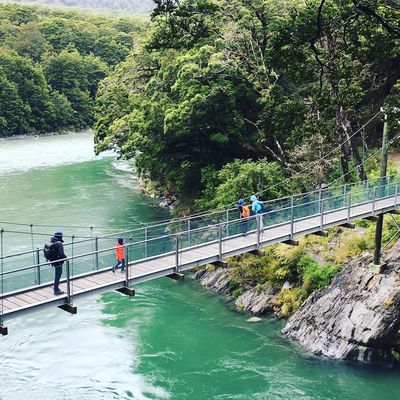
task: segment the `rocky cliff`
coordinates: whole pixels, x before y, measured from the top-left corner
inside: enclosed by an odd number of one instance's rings
[[[321,291],[313,293],[289,319],[283,331],[284,334],[298,342],[301,346],[315,354],[338,359],[355,360],[376,363],[382,362],[399,363],[400,338],[400,243],[399,241],[386,256],[387,268],[383,273],[379,273],[372,269],[370,265],[372,258],[368,255],[352,261],[333,279],[330,285]]]

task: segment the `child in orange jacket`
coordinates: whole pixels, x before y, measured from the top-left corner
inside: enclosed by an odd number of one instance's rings
[[[125,268],[125,250],[123,244],[124,246],[124,238],[120,237],[119,239],[118,237],[118,243],[115,244],[115,250],[117,261],[116,265],[115,265],[112,270],[115,274],[115,270],[121,266],[121,272],[123,272]]]

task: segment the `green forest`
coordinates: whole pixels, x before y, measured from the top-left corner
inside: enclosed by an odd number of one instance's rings
[[[398,116],[400,80],[400,14],[398,1],[384,0],[157,0],[151,19],[151,28],[141,42],[116,69],[114,74],[101,82],[97,94],[96,116],[94,125],[98,151],[117,147],[123,156],[135,159],[139,175],[150,182],[158,192],[178,196],[182,209],[202,209],[225,206],[252,192],[260,192],[264,200],[300,190],[313,189],[322,182],[347,181],[366,178],[376,167],[373,152],[380,147],[383,114],[378,112],[384,107],[389,116],[391,141],[399,131]]]
[[[154,5],[153,0],[0,0],[4,2],[28,4],[40,5],[48,7],[49,6],[70,7],[91,10],[98,10],[117,11],[135,13],[149,13],[152,9]]]
[[[86,128],[93,125],[95,98],[99,82],[110,74],[116,65],[123,62],[136,43],[145,23],[138,18],[110,18],[86,15],[81,13],[68,11],[51,11],[47,9],[26,6],[2,5],[0,9],[0,137]]]
[[[58,131],[94,127],[97,153],[113,148],[123,157],[135,160],[138,173],[154,192],[179,198],[181,213],[225,206],[250,193],[259,193],[264,200],[314,188],[320,184],[338,180],[349,182],[377,175],[377,157],[373,157],[380,145],[384,113],[388,114],[391,146],[399,133],[400,47],[400,13],[398,1],[390,0],[155,0],[150,18],[96,16],[77,12],[18,5],[0,5],[0,136]]]

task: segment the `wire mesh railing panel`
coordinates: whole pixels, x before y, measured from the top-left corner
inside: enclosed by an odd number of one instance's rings
[[[280,224],[287,222],[290,222],[291,218],[291,210],[290,208],[286,208],[284,209],[279,209],[275,211],[271,211],[260,215],[261,229],[275,225]]]

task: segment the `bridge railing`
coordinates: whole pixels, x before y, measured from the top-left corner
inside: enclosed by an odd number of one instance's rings
[[[296,204],[295,197],[291,198],[290,206],[267,211],[259,217],[251,216],[247,220],[233,219],[227,222],[215,220],[213,224],[184,231],[169,233],[153,238],[145,238],[126,243],[125,247],[128,261],[132,262],[163,255],[179,255],[189,248],[210,243],[218,243],[221,251],[223,251],[226,240],[240,235],[245,232],[250,233],[260,230],[262,232],[276,225],[291,223],[292,233],[296,233],[294,225],[301,220],[315,216],[321,216],[322,227],[325,219],[330,212],[342,209],[347,210],[350,218],[352,207],[371,202],[373,211],[376,201],[386,198],[396,196],[396,205],[399,188],[399,181],[390,181],[382,185],[366,185],[354,186],[335,195],[331,193],[328,198],[324,192],[318,193],[319,198],[315,200],[315,193],[308,197],[303,197],[303,201]],[[35,263],[31,263],[27,266],[4,271],[0,276],[3,280],[4,293],[29,287],[42,285],[52,282],[54,273],[51,263],[39,260]],[[115,262],[115,256],[113,242],[109,239],[109,246],[104,248],[80,252],[76,251],[64,260],[68,265],[67,282],[80,275],[95,270],[108,270]],[[127,279],[129,279],[134,267],[129,267]],[[263,223],[263,228],[259,229],[261,219]]]
[[[129,230],[117,232],[111,234],[82,238],[78,237],[72,237],[72,240],[64,244],[67,253],[79,253],[98,250],[109,246],[115,241],[117,236],[124,236],[129,243],[163,236],[167,233],[174,233],[193,230],[202,227],[221,222],[223,222],[229,225],[230,221],[237,219],[238,215],[237,208],[232,208],[225,210],[218,210],[211,212],[198,214],[193,216],[178,218]],[[268,201],[264,202],[267,211],[279,210],[290,207],[291,203],[305,208],[307,204],[316,211],[317,207],[317,200],[341,193],[345,194],[352,191],[356,188],[362,186],[367,188],[382,184],[385,180],[379,179],[374,181],[366,182],[330,187],[310,192]],[[30,261],[34,263],[43,260],[42,252],[43,244],[47,238],[41,234],[40,237],[42,244],[32,243],[33,250],[24,251],[15,251],[11,254],[5,255],[1,255],[6,270],[9,269],[9,265],[13,265],[15,260],[22,261]],[[97,269],[97,261],[93,260],[94,269]],[[26,248],[27,244],[22,243],[21,245]],[[300,212],[297,207],[296,215]]]
[[[251,216],[247,221],[238,219],[238,212],[235,208],[233,214],[228,216],[221,213],[213,213],[208,215],[208,220],[203,219],[202,223],[196,223],[186,224],[190,219],[185,219],[185,224],[161,224],[157,226],[158,231],[140,230],[134,230],[135,234],[127,238],[126,246],[128,259],[134,261],[167,254],[175,254],[177,247],[181,252],[191,247],[209,243],[223,243],[226,239],[241,235],[243,231],[252,232],[257,230],[258,224],[255,216]],[[322,223],[329,212],[341,209],[349,209],[349,215],[353,206],[375,201],[387,197],[392,197],[398,193],[398,181],[390,179],[381,184],[381,180],[365,183],[325,189],[279,200],[279,207],[273,208],[270,202],[266,204],[266,211],[262,216],[263,230],[270,228],[275,225],[294,222],[317,215],[322,215]],[[47,283],[52,281],[54,272],[49,262],[43,261],[42,250],[38,249],[33,252],[25,252],[18,255],[2,257],[4,292]],[[110,268],[115,262],[114,247],[115,237],[104,236],[91,240],[87,239],[71,243],[66,246],[66,252],[69,256],[66,260],[69,264],[70,273],[68,279],[83,273]],[[28,266],[16,269],[10,266],[15,265],[15,257],[18,257],[18,264]],[[202,224],[207,220],[207,226]]]

